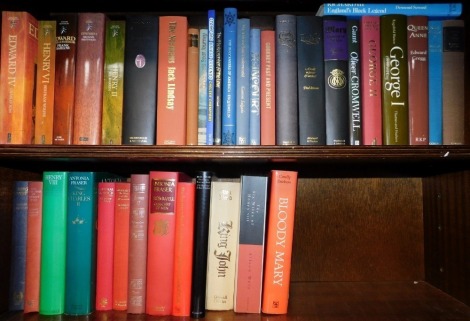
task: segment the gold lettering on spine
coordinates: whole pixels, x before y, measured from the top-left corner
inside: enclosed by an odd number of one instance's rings
[[[176,78],[176,66],[172,66],[177,62],[175,58],[176,54],[175,49],[176,51],[175,43],[176,45],[176,34],[177,22],[173,21],[169,23],[169,34],[168,41],[169,45],[168,54],[168,59],[167,82],[168,80],[167,89],[167,99],[166,108],[174,111],[175,105],[175,100]]]

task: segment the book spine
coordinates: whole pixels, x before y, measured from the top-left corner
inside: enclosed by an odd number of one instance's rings
[[[222,145],[222,118],[223,92],[222,87],[223,77],[222,73],[223,69],[223,34],[224,18],[221,13],[216,13],[216,22],[215,45],[215,73],[214,96],[214,145]]]
[[[157,104],[157,116],[156,135],[157,145],[186,145],[186,106],[187,64],[187,43],[188,21],[186,16],[159,16],[159,46]]]
[[[28,201],[27,228],[26,251],[25,283],[24,304],[24,313],[35,312],[39,312],[39,297],[40,281],[41,239],[42,219],[43,181],[28,181]]]
[[[348,44],[348,79],[349,77],[348,88],[349,114],[349,145],[362,145],[362,125],[361,114],[362,108],[361,87],[361,68],[362,60],[360,60],[360,21],[357,19],[348,19],[347,23],[348,29],[347,28]]]
[[[261,57],[260,65],[261,71],[260,70],[261,94],[260,100],[261,106],[261,120],[260,131],[261,145],[276,145],[275,134],[275,97],[276,93],[275,78],[275,30],[262,30],[260,35],[261,41],[260,47]]]
[[[80,145],[97,145],[101,144],[101,123],[103,107],[103,94],[104,80],[103,76],[104,66],[104,56],[106,15],[103,13],[95,13],[87,12],[78,14],[78,36],[77,41],[76,74],[74,105],[73,128],[73,144]]]
[[[261,134],[260,130],[261,122],[261,101],[260,103],[261,95],[260,70],[260,61],[261,57],[260,44],[260,34],[261,30],[258,28],[251,28],[250,33],[250,57],[251,61],[250,94],[250,102],[249,125],[249,139],[250,145],[261,145]]]
[[[126,17],[126,39],[124,68],[125,72],[124,83],[123,128],[122,143],[126,145],[154,145],[156,142],[155,138],[156,132],[156,111],[157,89],[157,74],[159,22],[157,16],[130,15]]]
[[[201,171],[196,173],[195,180],[196,180],[195,213],[194,240],[193,265],[192,268],[191,315],[192,318],[203,318],[205,315],[205,309],[207,262],[209,215],[210,211],[211,183],[215,176],[214,172],[206,171]]]
[[[297,43],[298,65],[298,85],[299,131],[299,145],[326,145],[326,133],[324,79],[323,26],[323,18],[314,16],[297,16]]]
[[[187,117],[186,122],[187,126],[186,131],[186,145],[198,145],[198,121],[199,87],[199,29],[195,28],[188,28],[188,63],[187,86]]]
[[[428,66],[428,16],[407,16],[407,39],[408,61],[408,76],[409,108],[409,141],[410,145],[428,145],[429,141],[429,104],[428,79],[429,75]]]
[[[269,314],[286,314],[288,309],[288,304],[290,284],[292,249],[297,187],[297,172],[291,171],[273,170],[271,174],[271,185],[269,195],[269,202],[268,223],[267,230],[263,287],[262,304],[262,312]]]
[[[10,275],[9,300],[9,304],[8,306],[10,311],[18,311],[24,309],[25,280],[26,276],[26,257],[27,235],[28,207],[28,181],[15,181],[13,185],[12,214],[12,218],[11,233],[12,237],[11,244]]]
[[[465,56],[465,31],[464,20],[454,19],[443,21],[443,84],[442,88],[443,110],[443,145],[460,145],[465,144],[465,101],[463,93],[465,92],[464,81],[464,73],[461,72],[464,65]]]
[[[382,82],[380,38],[380,16],[364,16],[360,18],[360,61],[365,62],[360,65],[362,77],[361,86],[362,108],[362,141],[364,145],[382,145],[382,93],[381,88]]]
[[[276,15],[275,25],[276,37],[275,58],[276,68],[275,66],[276,74],[275,80],[276,84],[276,145],[298,145],[298,114],[297,110],[298,102],[297,69],[296,16],[289,14]]]
[[[191,294],[192,272],[193,262],[194,228],[195,198],[196,185],[195,182],[179,182],[177,190],[176,205],[175,235],[174,262],[173,294],[172,301],[172,315],[189,317],[191,310]]]
[[[200,39],[199,47],[199,85],[198,108],[198,145],[206,145],[207,139],[206,125],[207,117],[207,52],[208,30],[207,28],[200,28],[199,33],[199,41]]]
[[[64,171],[47,171],[43,173],[43,216],[41,236],[42,240],[41,245],[41,261],[39,313],[43,315],[59,315],[64,313],[65,291],[66,248],[67,208],[68,172]]]
[[[428,68],[429,76],[428,81],[429,89],[428,93],[429,111],[429,145],[443,145],[442,135],[443,133],[442,126],[442,112],[443,108],[442,101],[442,85],[443,69],[442,71],[443,47],[442,20],[428,20]]]
[[[103,99],[103,110],[101,128],[102,126],[101,145],[121,145],[122,141],[122,123],[123,101],[124,79],[124,63],[125,41],[125,20],[107,20],[106,25],[105,45],[104,54],[104,72]]]
[[[130,178],[131,184],[131,195],[129,233],[129,254],[128,295],[127,312],[133,314],[140,314],[145,313],[146,285],[147,240],[148,220],[149,190],[149,174],[132,174]]]
[[[408,90],[408,64],[407,37],[406,23],[407,17],[404,15],[383,15],[380,17],[381,47],[382,77],[383,142],[384,145],[409,145],[409,113]]]
[[[72,13],[70,14],[56,16],[57,23],[56,38],[56,57],[55,74],[54,97],[53,141],[53,144],[62,145],[72,145],[75,86],[76,60],[76,56],[78,32],[78,14]]]
[[[206,145],[214,145],[214,110],[215,100],[214,96],[215,92],[215,40],[216,42],[215,35],[216,31],[215,26],[216,14],[215,10],[211,9],[208,12],[208,31],[207,54],[207,105],[206,128]]]
[[[56,20],[40,20],[38,34],[38,57],[35,98],[36,106],[34,120],[34,144],[53,144],[53,125],[54,103],[55,70],[56,44]]]
[[[235,96],[236,100],[236,118],[235,122],[236,126],[236,145],[249,145],[250,107],[250,80],[251,76],[250,43],[250,18],[238,18],[237,25],[237,41],[236,45],[237,51],[236,55],[237,59],[236,64],[236,92]]]
[[[222,55],[223,53],[222,74],[222,92],[223,96],[222,101],[222,145],[236,145],[236,110],[237,72],[237,28],[238,12],[236,8],[224,8],[224,15],[223,48]]]

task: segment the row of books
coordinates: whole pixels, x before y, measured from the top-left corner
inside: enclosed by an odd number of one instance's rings
[[[445,17],[430,5],[407,13],[421,12],[420,16],[403,14],[358,14],[362,10],[332,10],[333,4],[326,4],[327,14],[322,11],[314,15],[241,16],[235,8],[225,8],[223,13],[210,10],[203,16],[184,16],[130,15],[116,22],[102,13],[79,13],[53,17],[49,20],[38,21],[26,12],[3,11],[2,17],[2,54],[0,66],[0,143],[73,144],[212,145],[384,145],[463,144],[463,72],[457,78],[455,69],[463,65],[464,21],[458,19],[458,9]],[[390,57],[387,47],[399,45],[403,51],[399,61]],[[34,77],[34,64],[37,59],[38,73]],[[13,35],[22,41],[9,42]],[[399,39],[399,44],[393,43],[387,39]],[[340,13],[354,12],[354,17]],[[399,94],[399,102],[392,100]]]
[[[11,272],[9,299],[9,309],[45,315],[84,315],[97,311],[115,310],[138,314],[204,317],[206,310],[231,310],[242,313],[286,314],[288,306],[291,258],[297,186],[297,171],[272,170],[268,175],[246,175],[236,178],[219,178],[211,171],[199,171],[192,177],[182,172],[154,171],[143,174],[132,174],[127,178],[101,172],[47,171],[39,181],[15,181],[13,193]]]

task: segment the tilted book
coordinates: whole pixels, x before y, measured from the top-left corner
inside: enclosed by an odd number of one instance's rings
[[[443,108],[442,93],[442,83],[443,71],[442,67],[443,51],[443,37],[442,30],[443,20],[428,20],[428,70],[429,74],[428,79],[429,91],[428,89],[429,117],[429,145],[440,145],[443,143],[442,138],[443,133],[442,128],[442,112]]]
[[[199,95],[199,28],[188,28],[187,51],[188,58],[187,85],[186,126],[186,145],[198,145],[198,117]]]
[[[363,63],[360,57],[360,22],[358,19],[348,18],[347,22],[348,50],[348,79],[349,77],[348,88],[349,116],[349,145],[362,145],[362,109],[361,86],[361,64]]]
[[[251,75],[250,42],[250,18],[238,18],[237,25],[237,42],[236,46],[237,50],[236,75],[236,122],[236,145],[249,145],[250,110],[250,83]]]

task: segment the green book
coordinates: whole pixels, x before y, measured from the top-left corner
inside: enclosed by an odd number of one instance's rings
[[[121,145],[122,139],[123,96],[124,82],[124,63],[125,41],[125,20],[108,20],[106,26],[105,46],[104,67],[103,105],[102,124],[102,145]]]
[[[40,298],[39,313],[45,315],[58,315],[64,313],[65,279],[66,240],[67,195],[68,177],[68,173],[64,171],[48,171],[43,173],[43,212],[41,254],[40,291]]]

